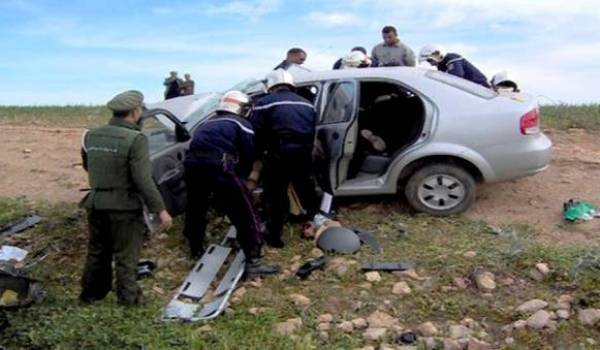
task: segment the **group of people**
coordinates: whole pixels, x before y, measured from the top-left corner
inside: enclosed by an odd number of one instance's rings
[[[392,26],[385,26],[381,31],[383,42],[372,48],[371,56],[367,55],[367,50],[360,46],[353,47],[349,53],[335,62],[332,69],[364,68],[375,67],[416,66],[417,61],[414,51],[408,46],[400,41],[396,28]],[[418,62],[426,62],[434,66],[440,71],[448,73],[484,86],[490,87],[485,75],[470,62],[459,54],[446,52],[444,48],[438,45],[427,45],[421,49],[418,58]],[[286,59],[274,68],[288,69],[291,65],[303,65],[308,55],[302,48],[292,48],[287,53]]]
[[[188,73],[184,74],[184,79],[178,78],[178,72],[172,70],[169,77],[165,78],[163,84],[165,87],[164,96],[165,100],[187,95],[193,95],[195,90],[195,82],[191,79],[191,75]]]
[[[226,214],[236,229],[238,242],[246,258],[245,272],[250,277],[271,275],[279,272],[279,267],[263,264],[261,248],[265,244],[275,248],[283,248],[282,230],[289,210],[288,185],[293,184],[305,209],[304,218],[310,218],[317,212],[318,200],[312,176],[312,153],[317,117],[314,105],[294,92],[294,81],[291,73],[278,68],[267,76],[267,95],[252,103],[250,97],[239,91],[229,91],[221,97],[214,116],[197,128],[184,159],[185,178],[188,195],[183,234],[187,239],[191,256],[196,259],[203,254],[208,209],[211,203]],[[142,293],[136,281],[136,267],[141,251],[145,229],[142,211],[145,205],[149,212],[157,214],[161,223],[161,229],[168,229],[173,221],[153,180],[147,138],[140,130],[143,101],[142,93],[132,90],[116,95],[107,105],[114,115],[107,125],[88,131],[83,135],[81,151],[84,169],[88,172],[90,191],[80,203],[88,212],[89,231],[88,252],[82,280],[81,302],[89,303],[103,299],[112,288],[112,261],[114,257],[119,302],[127,305],[141,303]],[[263,188],[264,217],[259,214],[250,190],[256,186],[258,165],[260,163]]]
[[[266,78],[267,94],[254,102],[241,91],[229,91],[222,96],[216,109],[216,114],[197,128],[184,159],[187,203],[183,233],[188,243],[191,256],[196,259],[203,254],[208,208],[212,204],[225,213],[236,228],[238,242],[246,257],[246,274],[250,276],[265,276],[277,273],[280,267],[261,263],[261,247],[265,244],[275,248],[283,248],[282,230],[289,210],[288,187],[292,183],[304,209],[304,218],[310,219],[317,213],[319,204],[312,175],[312,159],[317,117],[314,105],[296,93],[293,76],[286,70],[292,66],[303,64],[307,56],[305,50],[295,48],[288,50],[287,57]],[[147,138],[139,129],[144,97],[140,92],[131,90],[117,95],[106,104],[114,115],[107,125],[91,130],[83,135],[81,152],[84,168],[88,173],[90,191],[80,203],[88,212],[89,236],[88,251],[82,282],[81,301],[87,303],[103,299],[112,288],[112,259],[115,263],[118,301],[124,304],[136,304],[142,300],[142,293],[136,281],[136,267],[143,243],[144,232],[143,207],[160,218],[161,229],[168,229],[173,223],[153,178]],[[387,26],[382,29],[383,42],[374,47],[370,58],[363,47],[357,47],[334,64],[334,69],[399,66],[415,66],[415,53],[400,41],[395,28]],[[487,81],[481,72],[459,55],[446,52],[438,46],[428,45],[421,50],[418,60],[428,62],[441,70],[486,86]],[[177,71],[164,81],[166,99],[194,93],[194,83],[189,74],[185,74],[185,81],[177,77]],[[259,170],[263,188],[262,201],[264,212],[260,214],[250,191],[256,187]]]

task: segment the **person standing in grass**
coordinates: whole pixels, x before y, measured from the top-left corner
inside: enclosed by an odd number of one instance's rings
[[[113,117],[108,124],[92,130],[83,135],[81,151],[84,169],[88,172],[89,183],[91,190],[79,204],[88,211],[89,237],[87,257],[81,283],[83,288],[79,297],[82,302],[89,303],[103,299],[112,288],[112,263],[114,257],[118,302],[125,305],[139,304],[142,299],[142,292],[136,281],[138,260],[140,255],[146,228],[143,219],[143,203],[147,206],[150,213],[158,213],[161,223],[161,229],[168,229],[172,223],[172,218],[166,210],[162,197],[153,179],[147,139],[138,126],[142,113],[143,99],[142,93],[131,90],[117,95],[108,102],[107,106],[113,113]]]

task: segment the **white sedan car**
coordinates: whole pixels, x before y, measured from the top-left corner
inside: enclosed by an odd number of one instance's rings
[[[391,67],[294,73],[298,93],[313,103],[318,113],[316,145],[321,152],[315,159],[315,171],[321,188],[338,196],[354,196],[398,193],[405,196],[412,207],[418,211],[440,216],[459,213],[468,209],[475,199],[476,183],[505,181],[535,174],[547,168],[551,157],[552,142],[540,131],[539,111],[536,99],[526,94],[502,94],[448,74],[426,69],[403,67]],[[145,115],[144,130],[149,135],[155,177],[172,212],[176,214],[182,212],[185,201],[185,187],[182,174],[182,161],[189,136],[204,121],[211,117],[221,94],[212,93],[182,97],[149,105]],[[262,81],[251,80],[239,84],[235,87],[257,98],[266,93]]]

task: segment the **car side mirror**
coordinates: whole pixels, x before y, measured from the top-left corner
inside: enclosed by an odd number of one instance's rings
[[[177,124],[175,126],[175,133],[176,141],[179,142],[184,142],[189,141],[191,137],[189,132],[184,126]]]

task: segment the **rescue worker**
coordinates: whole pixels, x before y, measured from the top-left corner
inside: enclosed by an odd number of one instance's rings
[[[374,62],[367,56],[367,52],[365,48],[359,46],[353,48],[347,55],[337,60],[334,64],[332,68],[334,70],[353,67],[354,68],[359,68],[376,67],[378,62]]]
[[[108,108],[113,111],[113,117],[108,124],[85,133],[82,139],[82,153],[83,167],[88,173],[90,191],[81,202],[81,206],[87,209],[89,228],[89,239],[87,257],[82,279],[82,290],[79,299],[87,303],[103,299],[112,288],[112,261],[114,256],[118,302],[127,305],[140,303],[143,294],[136,281],[138,261],[143,243],[145,228],[142,211],[144,203],[150,213],[158,213],[161,223],[161,229],[167,229],[171,226],[172,218],[166,210],[160,193],[153,179],[147,138],[140,130],[138,123],[142,114],[143,94],[137,91],[127,91],[117,95],[107,103]]]
[[[181,95],[184,96],[189,95],[193,95],[195,87],[194,88],[195,82],[191,79],[191,75],[187,72],[184,76],[185,79],[182,84],[181,89]]]
[[[315,214],[318,206],[318,201],[315,190],[315,185],[312,179],[312,151],[315,135],[316,113],[312,104],[307,100],[293,92],[294,84],[292,75],[287,71],[280,69],[274,71],[267,75],[267,87],[269,94],[256,102],[251,120],[256,133],[257,149],[262,156],[266,150],[263,175],[265,210],[267,218],[266,224],[268,233],[265,237],[266,243],[273,247],[281,248],[285,245],[281,238],[284,221],[289,210],[288,191],[289,183],[293,185],[309,218]]]
[[[421,49],[419,56],[419,62],[427,61],[431,65],[436,66],[439,71],[445,72],[459,77],[480,85],[490,88],[487,78],[471,63],[460,55],[453,53],[447,53],[441,46],[435,45],[427,45]]]
[[[298,65],[302,65],[305,61],[307,56],[306,52],[300,48],[292,48],[287,51],[286,57],[287,58],[274,68],[274,70],[281,69],[286,70],[294,64]]]
[[[244,181],[251,172],[255,156],[254,132],[251,124],[247,119],[251,107],[248,96],[238,91],[229,91],[223,95],[217,108],[217,115],[201,125],[195,133],[184,161],[185,173],[188,195],[184,229],[183,234],[188,240],[192,256],[196,258],[203,254],[203,244],[207,222],[206,217],[209,206],[209,197],[213,193],[213,200],[219,209],[224,211],[236,229],[238,242],[246,257],[246,276],[270,275],[278,272],[278,267],[260,264],[260,255],[262,237],[261,224],[250,193]]]
[[[354,51],[346,55],[342,60],[342,64],[341,69],[360,68],[367,68],[371,66],[371,61],[366,55],[359,51]]]
[[[169,99],[181,96],[181,89],[183,85],[183,80],[178,77],[178,73],[175,71],[171,71],[169,77],[165,79],[163,84],[165,87],[165,99]]]
[[[371,58],[377,62],[377,66],[381,67],[388,66],[415,66],[416,64],[415,56],[413,50],[399,40],[396,28],[392,26],[385,26],[382,30],[382,37],[384,41],[373,48]]]

